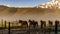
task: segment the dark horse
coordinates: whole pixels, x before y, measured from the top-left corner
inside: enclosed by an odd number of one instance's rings
[[[49,21],[49,26],[52,26],[53,24],[53,22],[49,20],[48,23]]]
[[[46,27],[46,22],[41,20],[40,23],[41,21],[41,28]]]
[[[41,32],[45,32],[43,33],[46,34],[46,21],[41,20],[40,22],[41,24]]]
[[[33,25],[34,29],[37,25],[38,27],[38,22],[33,20],[31,20],[33,21],[29,20],[30,25]]]
[[[19,20],[19,24],[20,23],[22,27],[27,26],[28,28],[28,24],[27,21],[25,21]]]

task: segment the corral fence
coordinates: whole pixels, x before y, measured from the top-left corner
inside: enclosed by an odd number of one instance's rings
[[[59,21],[56,20],[55,22],[55,25],[54,26],[52,21],[48,21],[49,24],[49,26],[46,26],[46,21],[42,21],[41,19],[40,23],[41,25],[38,25],[38,26],[36,25],[37,24],[37,22],[36,23],[33,21],[33,23],[31,25],[29,25],[28,26],[25,24],[25,20],[24,23],[22,22],[23,23],[23,26],[22,27],[20,23],[16,23],[16,25],[20,24],[20,26],[14,26],[14,23],[11,24],[11,22],[8,22],[8,24],[6,24],[6,21],[4,22],[4,25],[3,22],[1,22],[2,23],[2,27],[0,27],[0,34],[60,34],[60,24]],[[35,23],[34,25],[33,23]],[[12,27],[11,27],[12,24]],[[21,21],[20,22],[21,22]],[[7,26],[8,25],[8,26]]]

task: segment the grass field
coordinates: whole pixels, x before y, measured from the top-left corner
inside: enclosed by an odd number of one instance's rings
[[[43,29],[40,28],[40,26],[39,27],[36,27],[34,28],[32,26],[30,28],[29,27],[26,27],[26,28],[25,27],[20,27],[20,26],[13,26],[13,27],[10,27],[10,34],[55,34],[54,29],[56,27],[52,26],[52,27],[46,27],[46,29],[43,28]],[[2,29],[2,27],[0,27],[1,29],[0,29],[0,34],[9,34],[8,31],[9,31],[8,29],[8,27]],[[58,34],[60,34],[60,27],[58,27]],[[49,28],[51,28],[52,30],[50,30],[50,33],[49,33]],[[45,32],[46,30],[47,32]],[[42,30],[44,30],[42,31]]]

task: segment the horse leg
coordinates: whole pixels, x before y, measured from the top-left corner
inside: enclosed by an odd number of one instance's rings
[[[27,23],[27,27],[28,29],[28,25]]]
[[[37,26],[38,28],[38,23]]]

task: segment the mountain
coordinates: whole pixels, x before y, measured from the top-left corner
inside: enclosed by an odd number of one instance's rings
[[[45,3],[42,3],[42,4],[35,6],[38,8],[50,8],[51,9],[52,8],[57,9],[55,8],[60,8],[60,0],[51,0]]]
[[[39,7],[39,8],[34,7],[34,8],[27,7],[23,8],[13,7],[9,7],[4,5],[0,5],[0,20],[3,19],[9,21],[19,20],[19,19],[23,20],[27,20],[31,19],[32,20],[36,20],[40,22],[40,20],[46,20],[44,21],[49,20],[54,20],[52,21],[56,20],[60,20],[60,9],[53,9],[43,8]]]

